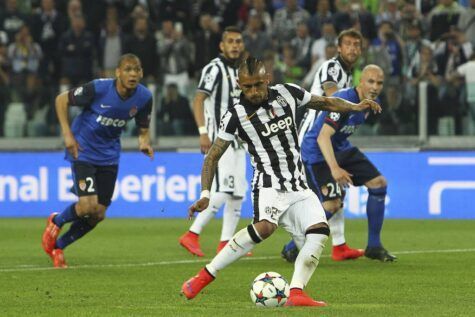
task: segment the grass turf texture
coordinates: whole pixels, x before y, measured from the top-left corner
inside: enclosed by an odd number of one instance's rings
[[[277,256],[289,236],[281,229],[255,249],[253,258],[240,260],[221,272],[216,281],[194,300],[188,301],[178,294],[183,281],[196,273],[213,255],[219,238],[220,222],[215,220],[206,228],[201,239],[205,259],[193,257],[178,245],[177,239],[191,224],[187,220],[108,219],[87,236],[65,250],[65,256],[71,268],[64,270],[49,269],[52,264],[39,245],[45,219],[0,219],[0,316],[214,316],[475,316],[475,221],[434,221],[386,220],[383,232],[383,240],[387,248],[397,254],[399,259],[397,263],[383,263],[362,258],[354,261],[334,262],[328,257],[331,247],[329,241],[319,266],[307,289],[308,293],[315,298],[327,301],[329,306],[325,308],[255,308],[249,299],[249,285],[260,272],[277,271],[290,281],[293,267]],[[352,247],[364,247],[366,240],[366,220],[347,221],[347,239]],[[246,226],[246,222],[242,221],[240,227]]]

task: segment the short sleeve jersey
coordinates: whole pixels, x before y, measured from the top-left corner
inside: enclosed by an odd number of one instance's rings
[[[118,164],[121,149],[120,142],[120,136],[128,121],[134,118],[138,127],[148,129],[152,106],[152,93],[144,86],[139,84],[133,94],[125,100],[117,92],[114,79],[97,79],[77,88],[70,90],[68,94],[68,101],[70,105],[82,107],[82,111],[74,120],[71,128],[74,136],[80,147],[79,154],[77,161],[82,161],[101,166],[114,165]],[[65,157],[68,161],[75,161],[67,150]]]
[[[274,188],[287,191],[298,191],[307,188],[297,137],[297,131],[295,125],[295,116],[296,108],[307,104],[311,98],[311,94],[300,87],[292,84],[270,86],[268,100],[259,105],[254,105],[250,103],[241,95],[240,101],[227,111],[221,119],[218,137],[227,141],[233,141],[236,133],[247,145],[247,149],[251,157],[251,163],[254,169],[252,185],[253,190],[260,188]]]

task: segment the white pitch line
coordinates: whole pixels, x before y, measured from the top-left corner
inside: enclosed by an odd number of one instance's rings
[[[162,266],[169,265],[189,264],[198,263],[206,263],[210,261],[210,258],[206,258],[202,259],[179,260],[171,261],[150,262],[140,263],[127,263],[87,265],[69,266],[68,269],[76,269],[99,268],[111,268],[134,267]],[[436,250],[424,250],[402,251],[391,252],[394,254],[404,254],[408,255],[413,254],[440,253],[454,253],[475,252],[475,248],[470,249],[458,249]],[[7,268],[0,268],[0,273],[13,272],[45,271],[57,269],[53,267],[35,267],[27,265],[18,265],[17,267]],[[269,260],[280,259],[280,256],[270,256],[266,257],[245,257],[240,260],[242,261],[250,261]],[[329,255],[322,255],[322,257],[329,257]]]

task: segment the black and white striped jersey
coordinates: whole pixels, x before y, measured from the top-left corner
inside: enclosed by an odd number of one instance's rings
[[[296,108],[307,104],[311,98],[311,94],[300,87],[292,84],[285,84],[269,87],[268,101],[259,106],[252,105],[241,94],[240,101],[227,111],[221,121],[218,137],[227,141],[233,141],[236,133],[246,144],[254,170],[252,185],[253,190],[261,188],[273,188],[286,191],[297,191],[306,189],[307,185],[301,158],[295,121]]]
[[[336,56],[324,62],[317,72],[310,90],[313,95],[324,96],[324,91],[322,85],[327,82],[332,82],[336,83],[338,90],[352,86],[352,75],[351,70],[345,68],[342,63],[343,63],[340,56]],[[299,143],[300,145],[306,132],[311,128],[316,117],[317,111],[309,109],[304,116],[300,125],[299,132]]]
[[[205,99],[204,106],[204,111],[205,123],[211,141],[214,141],[217,136],[221,116],[234,104],[238,102],[241,91],[237,85],[237,78],[238,70],[237,66],[223,57],[219,56],[206,65],[203,69],[197,90],[206,93],[209,97]]]

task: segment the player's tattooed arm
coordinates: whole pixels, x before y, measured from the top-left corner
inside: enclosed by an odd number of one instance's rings
[[[204,162],[201,175],[201,185],[202,191],[199,200],[192,204],[188,210],[188,218],[191,219],[195,212],[200,212],[204,210],[208,207],[209,203],[209,191],[211,187],[217,165],[219,160],[223,154],[232,142],[217,138],[213,144],[208,152]]]
[[[206,156],[203,166],[201,176],[201,184],[202,190],[210,190],[218,162],[221,157],[232,142],[233,141],[227,141],[220,138],[217,138],[209,150]]]
[[[363,111],[367,109],[370,109],[377,113],[381,112],[381,108],[376,102],[371,100],[365,99],[358,104],[353,103],[337,97],[327,97],[312,95],[311,100],[307,104],[307,108],[317,110],[321,110],[335,112],[340,112],[342,113],[354,111]]]

